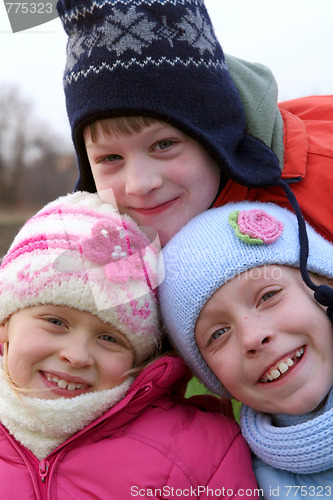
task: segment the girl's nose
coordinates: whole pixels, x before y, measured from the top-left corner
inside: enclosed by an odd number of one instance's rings
[[[265,344],[269,344],[271,341],[271,337],[267,335],[268,336],[262,336],[262,338],[255,341],[247,344],[246,349],[248,355],[254,355],[258,352],[262,350],[263,350]]]
[[[263,325],[258,324],[257,325],[255,321],[251,326],[250,323],[245,321],[243,327],[242,335],[244,352],[248,355],[254,355],[259,352],[265,350],[266,346],[272,342],[273,336],[272,332]]]
[[[60,358],[65,361],[66,361],[76,368],[90,367],[93,363],[93,359],[90,351],[89,342],[83,338],[78,340],[78,336],[75,338],[69,339],[62,348],[59,353]]]
[[[146,158],[148,159],[137,159],[128,164],[125,172],[126,178],[125,180],[126,184],[126,194],[134,196],[144,196],[148,194],[153,190],[159,188],[163,183],[163,179],[156,163],[152,159]]]

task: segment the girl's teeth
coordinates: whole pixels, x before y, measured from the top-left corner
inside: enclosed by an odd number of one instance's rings
[[[83,388],[83,384],[77,384],[70,382],[68,382],[62,379],[60,379],[54,376],[47,375],[46,377],[47,379],[48,380],[58,385],[58,387],[62,389],[66,389],[70,391],[74,391],[74,390]]]
[[[273,368],[267,373],[265,375],[261,380],[261,382],[267,383],[277,379],[283,374],[287,372],[292,365],[293,367],[294,361],[292,358],[288,358],[286,361],[282,361],[277,365],[278,366]],[[300,358],[304,353],[304,349],[303,347],[297,351],[295,356],[294,359],[296,358]]]
[[[59,385],[57,386],[63,389],[66,389],[67,387],[67,382],[61,379],[62,380],[59,380],[57,384]]]
[[[278,369],[272,369],[270,373],[273,378],[273,379],[277,379],[281,374]]]
[[[282,374],[286,372],[289,368],[288,364],[284,362],[280,362],[282,363],[279,363],[278,368],[281,373]]]

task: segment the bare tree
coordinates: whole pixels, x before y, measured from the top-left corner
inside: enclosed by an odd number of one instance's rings
[[[27,119],[31,109],[30,103],[21,97],[16,87],[6,87],[2,86],[0,89],[0,203],[10,204],[16,199],[16,195],[19,183],[25,163],[25,154],[29,144]]]
[[[50,128],[50,126],[40,123],[33,115],[33,104],[23,97],[16,86],[0,85],[0,205],[12,206],[23,199],[33,196],[37,205],[42,204],[57,196],[73,189],[74,181],[73,169],[75,168],[73,159],[72,171],[59,174],[59,159],[63,154],[62,142]],[[39,191],[40,200],[35,196]],[[45,185],[41,186],[41,176]]]

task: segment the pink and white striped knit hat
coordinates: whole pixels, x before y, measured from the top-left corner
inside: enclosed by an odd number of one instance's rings
[[[120,214],[114,206],[101,200],[98,194],[77,192],[59,198],[48,204],[35,215],[22,227],[2,261],[0,269],[0,325],[16,311],[29,307],[44,304],[61,305],[92,313],[105,322],[112,324],[126,335],[134,349],[136,364],[143,362],[154,353],[161,340],[156,289],[158,282],[157,272],[158,246],[156,241],[152,242],[129,216]]]

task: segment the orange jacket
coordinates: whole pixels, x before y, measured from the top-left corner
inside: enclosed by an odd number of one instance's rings
[[[283,102],[278,105],[284,122],[284,164],[282,174],[282,178],[288,181],[297,199],[305,219],[320,233],[327,239],[333,242],[333,95],[329,96],[312,96]],[[229,180],[214,204],[215,207],[223,205],[229,202],[247,200],[254,201],[271,202],[292,210],[284,192],[280,187],[248,188]]]

